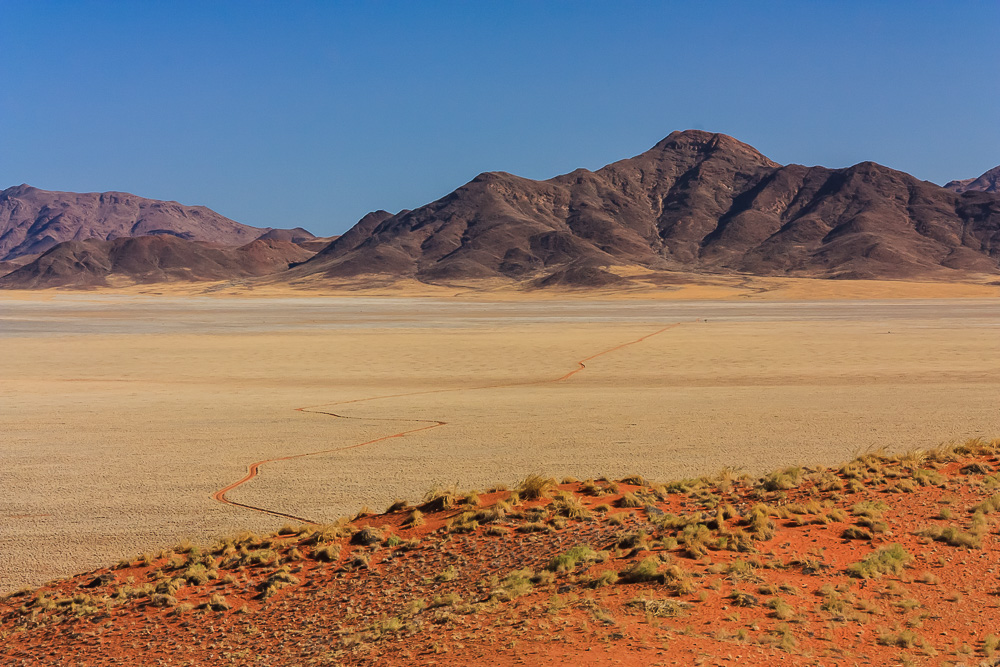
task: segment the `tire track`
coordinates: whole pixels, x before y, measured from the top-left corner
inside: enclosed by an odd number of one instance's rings
[[[502,383],[466,388],[454,388],[430,390],[368,397],[295,408],[299,412],[325,415],[340,419],[355,419],[363,421],[398,421],[421,423],[427,425],[401,431],[363,442],[350,445],[261,460],[250,464],[246,476],[213,493],[211,497],[220,503],[313,525],[319,522],[289,513],[227,499],[227,493],[253,480],[259,473],[260,467],[267,464],[355,449],[416,433],[446,426],[448,422],[436,420],[401,418],[380,418],[354,417],[316,409],[322,407],[328,407],[395,398],[461,391],[473,391],[557,383],[565,381],[586,369],[586,362],[636,344],[684,324],[679,321],[638,338],[598,352],[576,362],[576,368],[557,378],[522,382]]]

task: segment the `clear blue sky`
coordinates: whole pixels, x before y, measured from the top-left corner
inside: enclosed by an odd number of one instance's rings
[[[119,190],[210,207],[241,222],[261,226],[303,226],[319,234],[341,233],[369,210],[413,208],[443,196],[485,170],[501,170],[544,179],[583,166],[591,169],[642,152],[674,129],[696,128],[733,134],[777,161],[841,167],[870,159],[936,182],[975,176],[1000,162],[1000,2],[454,2],[60,2],[0,0],[0,188],[25,182],[46,189],[89,191]]]

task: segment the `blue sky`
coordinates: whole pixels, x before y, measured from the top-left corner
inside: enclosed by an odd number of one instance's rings
[[[369,210],[413,208],[445,195],[483,171],[502,170],[533,178],[546,178],[580,167],[592,168],[642,152],[675,129],[695,128],[732,134],[778,161],[841,167],[870,159],[936,182],[975,176],[1000,163],[1000,3],[992,2],[356,2],[60,2],[0,0],[0,188],[24,182],[47,189],[83,191],[119,190],[210,207],[241,222],[259,226],[303,226],[319,234],[341,233]]]

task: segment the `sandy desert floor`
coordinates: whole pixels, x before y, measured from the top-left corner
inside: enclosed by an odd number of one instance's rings
[[[370,507],[381,510],[396,498],[418,499],[434,484],[476,488],[517,481],[532,472],[580,478],[638,472],[651,479],[670,479],[718,471],[727,466],[755,473],[792,463],[833,464],[867,448],[905,449],[1000,433],[1000,300],[975,298],[949,299],[783,301],[776,298],[732,300],[516,300],[338,297],[236,298],[44,293],[0,296],[0,338],[4,349],[0,414],[0,591],[38,583],[189,538],[206,539],[245,528],[264,530],[281,526],[283,519],[219,503],[211,495],[245,475],[250,462],[342,448],[441,421],[446,425],[364,446],[265,464],[258,477],[228,493],[228,499],[322,521]],[[582,359],[611,350],[586,362],[586,369],[562,380]]]

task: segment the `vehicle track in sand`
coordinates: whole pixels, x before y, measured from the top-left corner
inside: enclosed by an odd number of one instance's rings
[[[557,378],[520,382],[502,383],[465,388],[450,388],[368,397],[295,408],[299,412],[327,415],[339,419],[356,419],[366,421],[401,421],[426,424],[422,426],[393,433],[363,442],[350,445],[261,460],[250,464],[244,477],[213,493],[211,497],[220,503],[313,525],[320,523],[311,519],[276,510],[231,500],[225,494],[255,479],[259,473],[260,467],[267,464],[355,449],[447,425],[446,421],[409,418],[387,418],[355,417],[316,409],[323,407],[332,407],[379,400],[451,392],[520,387],[563,382],[586,369],[586,362],[636,344],[689,322],[676,322],[638,338],[595,353],[576,362],[577,367]]]

